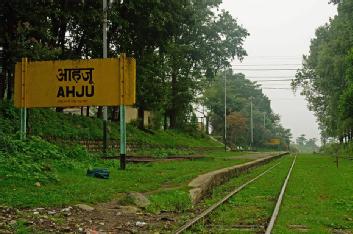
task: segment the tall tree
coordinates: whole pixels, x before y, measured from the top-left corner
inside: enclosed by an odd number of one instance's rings
[[[171,88],[170,97],[170,101],[166,109],[168,116],[169,114],[171,128],[175,128],[181,125],[185,122],[185,110],[192,110],[191,105],[195,100],[197,94],[201,92],[208,79],[212,79],[214,75],[220,68],[228,66],[230,59],[237,57],[241,59],[247,54],[242,46],[245,38],[248,34],[246,30],[237,24],[236,20],[233,19],[228,12],[222,11],[216,14],[214,9],[219,6],[220,1],[190,1],[191,3],[188,9],[190,17],[186,17],[180,34],[175,35],[167,48],[167,62],[170,69],[169,73],[171,78],[170,84]]]
[[[353,115],[349,110],[353,107],[351,100],[351,93],[353,87],[351,83],[353,70],[352,57],[353,40],[352,36],[353,30],[353,11],[353,0],[347,0],[345,1],[330,1],[338,5],[338,15],[325,25],[317,29],[315,38],[311,41],[310,52],[308,56],[304,56],[303,63],[303,68],[297,72],[296,79],[291,83],[294,89],[299,87],[303,88],[301,94],[305,96],[309,104],[309,109],[313,111],[317,117],[323,138],[332,137],[336,137],[342,142],[345,137],[352,135],[353,123],[352,119]]]

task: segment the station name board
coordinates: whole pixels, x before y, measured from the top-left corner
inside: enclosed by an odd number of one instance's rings
[[[41,107],[60,107],[83,106],[103,106],[134,105],[136,97],[136,64],[135,59],[126,57],[123,54],[120,58],[104,59],[76,60],[52,61],[43,61],[29,62],[25,59],[16,64],[15,75],[15,96],[14,101],[16,107],[26,108]]]

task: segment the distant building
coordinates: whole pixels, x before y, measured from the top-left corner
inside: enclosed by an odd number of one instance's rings
[[[138,109],[130,106],[126,106],[126,123],[130,123],[138,120]],[[87,107],[83,107],[83,109],[74,107],[76,108],[66,108],[64,109],[64,113],[69,113],[77,115],[82,115],[82,113],[86,113],[87,111]],[[149,111],[144,111],[144,126],[147,127],[151,127],[152,125],[153,112]],[[90,108],[89,111],[89,115],[92,116],[96,115],[97,113],[97,108]]]

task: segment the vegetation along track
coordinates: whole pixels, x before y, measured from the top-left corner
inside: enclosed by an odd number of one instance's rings
[[[231,191],[221,199],[216,202],[211,206],[187,222],[174,232],[178,234],[192,230],[192,233],[197,232],[203,232],[207,230],[207,232],[228,233],[243,231],[253,231],[257,233],[271,233],[272,228],[278,213],[279,209],[290,175],[295,163],[296,154],[291,162],[290,157],[285,157],[279,162],[274,162],[270,165],[261,173],[245,182]],[[257,196],[260,204],[261,202],[270,203],[262,206],[263,212],[259,211],[260,207],[255,207],[255,212],[254,210],[254,206],[250,204],[242,205],[238,209],[233,209],[233,205],[237,203],[235,195],[242,191],[250,193],[248,197],[252,196],[256,200]],[[253,188],[249,185],[254,184],[254,182],[259,180],[257,188]],[[255,217],[245,217],[248,215],[252,216],[251,211],[257,213]],[[261,193],[256,192],[262,187],[265,192]],[[275,198],[277,195],[279,190],[281,191],[277,199]],[[234,212],[243,213],[237,216]],[[232,220],[230,224],[229,221],[227,217]],[[273,211],[271,219],[270,218],[272,210]],[[273,210],[274,204],[277,204]],[[288,166],[290,166],[289,172],[288,170]],[[234,225],[234,222],[239,223]]]

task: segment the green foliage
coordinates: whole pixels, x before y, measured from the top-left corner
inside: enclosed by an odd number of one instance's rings
[[[39,137],[30,137],[24,141],[18,140],[18,137],[9,135],[0,134],[0,163],[1,167],[0,174],[0,178],[8,180],[21,180],[31,182],[41,182],[45,183],[56,182],[58,181],[57,173],[57,169],[61,167],[72,168],[81,164],[76,162],[88,160],[90,157],[87,152],[78,146],[72,149],[65,149],[49,143],[43,140]]]
[[[18,131],[19,129],[19,110],[14,108],[10,101],[8,101],[2,100],[4,101],[0,101],[0,133],[14,133]]]
[[[237,24],[236,20],[232,18],[229,12],[223,11],[216,13],[215,12],[221,1],[189,1],[186,8],[191,16],[185,15],[181,22],[185,21],[185,29],[176,33],[166,47],[166,62],[169,74],[171,78],[170,83],[171,90],[166,94],[169,94],[165,109],[169,115],[171,128],[181,127],[186,121],[188,115],[192,110],[191,104],[195,102],[197,97],[195,94],[203,91],[208,80],[215,77],[209,74],[215,74],[219,68],[230,64],[230,60],[236,57],[241,59],[247,54],[243,48],[243,41],[248,34],[246,30]]]
[[[294,146],[292,143],[292,148],[297,150],[303,153],[308,153],[319,152],[320,149],[318,145],[316,144],[317,140],[316,138],[306,139],[305,134],[302,134],[302,135],[296,138],[296,143]]]
[[[31,134],[40,136],[45,137],[50,137],[66,139],[77,139],[75,140],[83,139],[102,139],[102,120],[97,118],[89,118],[77,115],[58,113],[48,109],[31,109],[29,115],[29,126]],[[111,131],[111,135],[113,139],[118,139],[118,133],[115,129],[115,131]]]
[[[170,128],[181,128],[189,121],[189,117],[192,112],[192,105],[196,100],[196,94],[202,90],[204,81],[213,78],[213,74],[221,67],[229,64],[232,59],[237,58],[242,59],[246,54],[243,45],[244,40],[248,35],[247,31],[233,18],[229,12],[218,10],[222,0],[201,1],[197,0],[181,1],[177,0],[163,1],[128,0],[124,1],[113,1],[108,4],[108,57],[114,57],[121,53],[136,57],[137,63],[137,107],[143,110],[152,110],[159,111],[170,118]],[[102,41],[102,1],[34,1],[4,0],[0,2],[1,15],[0,28],[0,44],[4,49],[4,61],[2,65],[6,71],[5,75],[14,73],[14,65],[22,56],[34,60],[77,59],[102,57],[101,45]],[[0,91],[0,100],[6,96],[3,87]],[[10,90],[11,82],[0,83]],[[12,93],[8,92],[7,98],[11,99]],[[10,80],[9,76],[3,79]]]
[[[349,143],[342,144],[336,143],[329,143],[325,145],[320,148],[321,152],[334,156],[344,157],[351,158],[353,154],[353,142],[349,142]]]

